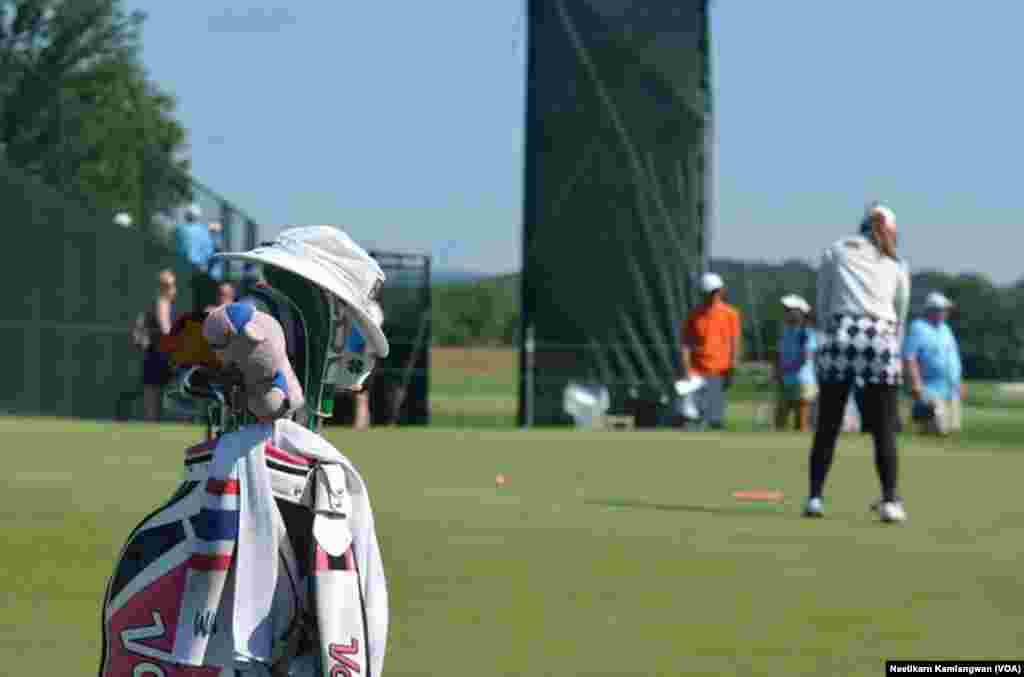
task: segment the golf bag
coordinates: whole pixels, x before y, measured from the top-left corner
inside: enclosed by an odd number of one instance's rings
[[[130,535],[108,583],[103,606],[103,650],[100,677],[217,677],[259,675],[266,677],[375,677],[381,673],[388,621],[387,594],[366,486],[353,465],[322,437],[291,421],[281,420],[250,425],[185,451],[185,480],[171,498],[142,521]]]
[[[168,399],[206,422],[208,442],[186,451],[184,481],[172,497],[140,523],[129,537],[109,581],[103,601],[101,677],[376,677],[381,674],[388,623],[387,590],[366,487],[355,467],[316,432],[332,412],[335,392],[360,387],[389,346],[373,308],[385,276],[375,261],[344,232],[329,226],[291,228],[251,251],[219,255],[264,266],[269,305],[289,312],[263,312],[253,304],[230,304],[182,325],[166,347],[176,368],[176,380],[165,393]],[[348,336],[356,327],[372,349],[357,356],[347,349]],[[286,337],[291,334],[303,343],[289,356]]]

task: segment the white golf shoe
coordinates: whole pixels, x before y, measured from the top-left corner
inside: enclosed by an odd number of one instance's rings
[[[901,501],[883,501],[875,504],[873,507],[879,514],[881,521],[887,523],[904,523],[907,519],[907,514]]]
[[[824,506],[822,498],[818,497],[812,497],[807,499],[803,512],[804,517],[820,518],[824,516]]]

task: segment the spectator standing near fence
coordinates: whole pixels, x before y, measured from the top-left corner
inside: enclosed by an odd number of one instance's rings
[[[215,293],[215,289],[222,276],[223,262],[213,262],[213,256],[217,253],[220,240],[220,224],[209,224],[201,221],[202,211],[197,204],[192,204],[185,210],[184,221],[175,228],[175,246],[177,254],[187,260],[199,270],[199,274],[193,277],[192,283],[194,296],[193,301],[193,309],[197,311],[209,305]]]
[[[370,406],[371,392],[373,386],[374,372],[367,379],[361,388],[353,393],[354,407],[353,428],[357,430],[366,430],[370,428],[372,421]],[[357,326],[353,326],[349,338],[348,350],[355,354],[362,355],[366,353],[367,347],[367,342],[360,332]],[[383,311],[378,302],[371,302],[370,311],[374,320],[378,325],[383,326]]]
[[[949,311],[955,306],[950,300],[939,292],[931,292],[925,299],[925,317],[914,321],[909,328],[903,352],[904,363],[908,376],[914,400],[912,417],[926,433],[945,435],[951,432],[959,432],[961,428],[961,401],[966,392],[962,379],[962,364],[957,340],[947,322]]]
[[[201,222],[202,211],[198,205],[192,204],[185,210],[184,221],[175,228],[175,244],[177,253],[205,273],[209,273],[211,260],[216,251],[214,236],[209,225]]]
[[[790,417],[796,415],[795,429],[801,432],[809,430],[812,405],[817,398],[818,391],[814,363],[817,342],[814,328],[807,325],[807,319],[811,311],[811,305],[798,295],[787,295],[780,300],[786,311],[785,322],[776,364],[776,378],[779,388],[776,415],[776,430],[786,430]]]
[[[157,294],[153,304],[144,312],[143,321],[146,337],[143,362],[143,399],[145,420],[153,422],[160,420],[161,414],[163,389],[171,379],[171,370],[169,357],[159,350],[160,337],[169,335],[174,321],[174,305],[177,295],[176,278],[171,270],[164,270],[159,273]]]
[[[211,312],[221,306],[233,303],[236,299],[236,293],[234,285],[223,281],[217,288],[217,295],[214,304],[205,307],[204,312]]]
[[[693,310],[681,327],[680,335],[682,340],[682,362],[685,378],[700,377],[705,383],[693,395],[701,420],[713,429],[723,429],[726,410],[726,392],[731,385],[732,375],[738,361],[741,335],[740,311],[725,302],[725,286],[721,276],[709,272],[701,277],[701,290],[704,296],[702,303]]]
[[[841,239],[825,251],[818,274],[817,286],[819,327],[823,337],[817,360],[817,374],[820,390],[818,421],[810,457],[809,494],[803,513],[810,518],[824,515],[823,493],[825,481],[832,462],[851,388],[863,386],[864,404],[863,415],[873,437],[876,467],[882,490],[881,501],[876,505],[883,522],[903,522],[907,515],[897,491],[897,471],[896,426],[898,414],[898,389],[902,382],[901,345],[910,299],[910,279],[907,264],[897,257],[897,231],[894,213],[886,207],[876,203],[868,209],[858,235]]]

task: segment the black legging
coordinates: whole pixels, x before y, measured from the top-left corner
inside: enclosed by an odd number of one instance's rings
[[[864,397],[864,388],[855,388],[853,393],[855,402],[857,409],[861,416],[862,420],[866,420],[866,414],[867,408]],[[902,432],[903,426],[897,407],[897,411],[894,429],[896,433]],[[867,422],[862,425],[861,431],[865,433],[870,433],[870,422]]]
[[[867,384],[864,388],[862,422],[871,432],[874,444],[876,466],[882,489],[882,501],[896,501],[897,476],[896,425],[898,414],[898,386]],[[833,461],[835,448],[842,425],[852,384],[822,383],[820,390],[817,425],[810,457],[810,497],[821,497],[826,477]]]

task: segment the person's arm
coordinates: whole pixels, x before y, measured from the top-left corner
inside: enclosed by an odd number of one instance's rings
[[[815,354],[817,345],[817,341],[813,330],[805,328],[806,336],[806,342],[801,361],[796,367],[795,371],[799,371],[805,364],[809,363],[813,364]]]
[[[904,371],[908,374],[911,391],[915,400],[920,400],[923,390],[923,384],[921,379],[920,366],[918,361],[919,345],[920,342],[917,329],[912,325],[907,332],[906,340],[903,345],[903,361]]]
[[[729,352],[727,366],[723,381],[723,388],[728,389],[732,386],[734,372],[740,356],[742,327],[740,318],[739,311],[734,309],[732,319],[731,325],[729,329],[730,333]]]
[[[916,358],[909,358],[904,360],[904,365],[905,371],[909,374],[911,387],[911,391],[915,400],[920,400],[923,392],[923,385],[921,379],[919,364]]]
[[[740,313],[737,309],[733,319],[731,350],[729,365],[729,371],[735,369],[741,356],[742,324]]]
[[[689,378],[692,368],[692,345],[691,324],[690,317],[682,323],[680,330],[681,372],[680,377],[684,379]]]
[[[894,304],[898,320],[898,340],[902,343],[903,339],[908,333],[907,321],[910,303],[911,284],[908,264],[904,261],[900,261],[900,279],[897,287],[895,300]]]
[[[835,271],[833,250],[830,246],[823,254],[817,275],[816,296],[818,324],[818,330],[822,332],[826,330],[827,318],[831,316],[831,307],[834,275]]]
[[[171,315],[171,305],[169,300],[160,297],[156,304],[156,318],[161,334],[166,336],[170,334],[172,326]]]

